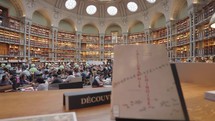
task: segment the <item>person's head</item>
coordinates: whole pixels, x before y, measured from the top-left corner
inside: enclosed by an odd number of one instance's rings
[[[2,77],[2,81],[5,81],[9,79],[7,76],[8,75],[3,75]]]
[[[59,76],[57,74],[53,74],[52,76],[53,78],[57,78]]]
[[[99,75],[101,79],[102,78],[104,77],[104,73],[101,72]]]
[[[74,72],[77,73],[79,72],[79,68],[74,68]]]
[[[40,83],[45,83],[44,79],[40,77],[38,79],[37,77],[37,81],[36,79],[37,83],[42,84]]]
[[[20,77],[20,79],[26,80],[27,78],[27,76],[25,74],[21,74]]]
[[[45,69],[44,74],[49,74],[49,72],[50,71],[46,70]]]
[[[13,76],[16,76],[16,70],[9,70],[9,74]]]
[[[73,75],[73,71],[72,70],[68,70],[67,73],[69,75]]]

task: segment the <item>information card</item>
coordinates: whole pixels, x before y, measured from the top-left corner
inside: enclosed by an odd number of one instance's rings
[[[118,118],[129,119],[156,120],[187,121],[189,120],[178,77],[175,65],[171,65],[168,60],[167,51],[165,45],[155,45],[148,44],[144,45],[131,45],[115,46],[114,49],[113,79],[112,86],[111,112],[112,119]]]

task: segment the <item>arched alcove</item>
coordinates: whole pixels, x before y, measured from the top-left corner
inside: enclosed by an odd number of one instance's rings
[[[32,18],[32,22],[40,25],[47,26],[51,26],[51,24],[50,20],[48,16],[44,10],[36,10],[33,14]]]
[[[69,19],[62,19],[59,23],[58,27],[60,31],[61,30],[71,32],[75,32],[76,31],[74,25],[73,21]]]
[[[20,15],[19,10],[17,10],[15,6],[14,6],[12,2],[9,1],[11,0],[0,0],[0,6],[2,6],[8,9],[8,16],[15,17],[20,17],[20,16],[19,13]]]
[[[188,16],[188,5],[187,0],[179,0],[181,1],[177,0],[174,0],[174,1],[172,5],[171,12],[170,13],[172,18],[176,20],[179,20],[184,18]]]
[[[113,31],[115,33],[118,33],[118,35],[122,35],[122,30],[120,26],[116,24],[110,24],[107,28],[105,32],[106,35],[112,35]]]
[[[89,24],[84,25],[82,29],[82,33],[84,34],[88,34],[97,35],[99,34],[98,28],[97,30],[96,26],[94,26],[94,25],[89,23]]]
[[[166,19],[163,13],[158,13],[160,12],[156,13],[155,13],[152,18],[151,21],[150,27],[153,28],[161,28],[166,26]]]
[[[129,28],[128,32],[131,34],[135,33],[139,33],[144,32],[144,24],[140,21],[136,21],[132,22],[132,23]]]

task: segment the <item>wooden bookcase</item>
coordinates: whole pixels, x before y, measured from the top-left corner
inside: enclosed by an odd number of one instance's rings
[[[51,36],[51,32],[50,28],[40,25],[33,23],[31,27],[30,46],[31,46],[30,50],[30,54],[31,58],[33,58],[35,60],[40,60],[42,58],[43,60],[47,60],[50,56],[51,50],[52,41]],[[27,40],[29,39],[27,34]],[[28,41],[26,42],[27,44],[28,46]]]
[[[167,44],[167,30],[165,26],[164,28],[160,28],[155,30],[152,30],[151,35],[151,42],[154,44]]]
[[[134,34],[130,34],[128,37],[128,44],[142,43],[144,43],[146,39],[145,37],[145,33],[132,33]]]
[[[9,56],[20,56],[20,46],[18,45],[9,45],[9,54],[8,52]]]
[[[175,25],[176,27],[176,31],[178,34],[182,33],[186,31],[189,31],[190,24],[190,20],[189,17],[187,17],[183,19],[177,21]]]
[[[196,42],[195,47],[195,53],[196,57],[200,57],[198,58],[204,57],[215,56],[215,29],[213,29],[210,27],[209,26],[209,22],[211,17],[215,11],[215,1],[212,1],[206,5],[201,9],[196,12],[195,15],[195,28],[196,26],[195,35]]]
[[[190,21],[189,17],[186,17],[180,20],[175,21],[172,28],[172,35],[171,46],[173,55],[172,56],[172,60],[183,62],[188,61],[186,60],[190,58],[190,50],[191,52],[190,47]]]
[[[0,54],[1,56],[5,56],[9,54],[9,45],[5,43],[0,42]]]
[[[93,60],[100,60],[100,52],[101,48],[100,45],[100,40],[98,35],[91,35],[83,34],[81,38],[81,59],[82,61]]]
[[[50,28],[40,25],[34,23],[31,27],[31,34],[33,35],[37,35],[43,37],[45,37],[49,38],[51,34],[51,32]]]
[[[21,24],[20,20],[15,18],[9,17],[8,20],[9,18],[8,23],[9,21],[8,26],[9,28],[14,29],[19,31],[21,26],[20,22]]]
[[[68,61],[73,59],[75,56],[75,51],[77,48],[76,36],[75,33],[65,31],[61,30],[58,31],[58,35],[57,40],[58,38],[57,45],[57,56],[58,60],[68,60]]]
[[[0,41],[5,43],[16,44],[20,44],[20,33],[18,32],[12,31],[7,29],[1,28],[0,31]]]

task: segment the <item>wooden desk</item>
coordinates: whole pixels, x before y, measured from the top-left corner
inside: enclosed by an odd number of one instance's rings
[[[58,113],[65,112],[63,105],[63,94],[64,92],[85,90],[90,90],[99,89],[101,88],[83,88],[83,89],[61,90],[46,91],[36,92],[18,92],[4,93],[0,93],[0,119],[5,118],[6,118],[35,115],[45,114]],[[215,117],[215,102],[209,101],[204,99],[204,92],[210,90],[215,90],[214,85],[209,86],[205,86],[192,83],[182,83],[182,88],[183,90],[186,103],[190,118],[193,121],[214,121]],[[110,105],[101,105],[103,106],[99,106],[93,107],[73,110],[71,111],[76,112],[78,120],[79,121],[110,121]]]

